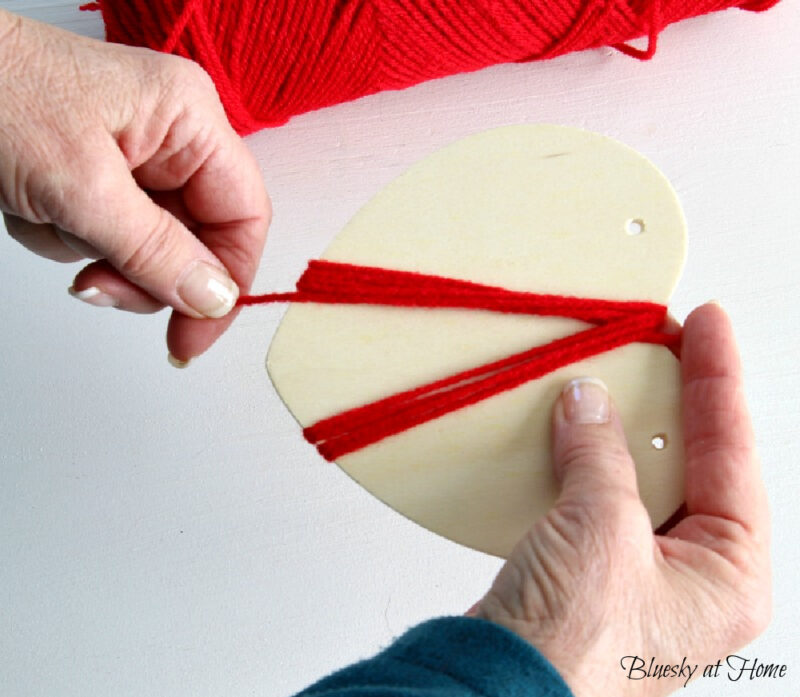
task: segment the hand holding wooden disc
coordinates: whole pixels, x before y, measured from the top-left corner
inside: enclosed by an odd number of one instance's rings
[[[680,274],[685,254],[685,221],[673,190],[662,174],[645,158],[613,140],[573,128],[540,125],[507,127],[468,137],[419,162],[379,193],[358,212],[321,257],[325,260],[425,273],[536,293],[667,303]],[[620,412],[637,469],[640,493],[656,528],[681,505],[683,490],[683,451],[679,418],[679,368],[676,358],[661,345],[632,344],[572,365],[339,458],[337,464],[363,486],[399,512],[431,530],[473,548],[505,557],[533,521],[551,506],[558,491],[551,471],[549,426],[552,405],[565,382],[576,376],[594,376],[606,382]],[[483,311],[351,305],[293,304],[287,312],[272,343],[267,362],[273,384],[303,427],[332,415],[575,332],[587,326],[577,320],[501,314]]]

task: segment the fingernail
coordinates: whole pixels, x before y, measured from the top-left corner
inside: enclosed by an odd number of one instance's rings
[[[116,307],[119,301],[112,296],[102,291],[98,288],[93,286],[80,291],[71,286],[67,292],[72,296],[89,304],[100,307]]]
[[[609,422],[609,401],[607,387],[600,379],[584,377],[575,379],[568,383],[563,390],[563,401],[564,411],[567,421],[574,424],[600,424]]]
[[[177,358],[169,352],[168,354],[168,360],[169,364],[176,368],[181,369],[186,368],[190,363],[192,359],[185,360],[185,361]]]
[[[204,262],[196,262],[184,274],[178,285],[178,292],[182,300],[194,310],[205,317],[212,318],[219,318],[225,316],[235,305],[239,292],[237,285],[225,271]]]
[[[706,302],[706,304],[712,304],[717,306],[721,308],[723,308],[721,301],[717,299],[712,299]]]

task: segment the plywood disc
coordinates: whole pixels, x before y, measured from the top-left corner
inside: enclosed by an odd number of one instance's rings
[[[573,128],[540,125],[508,127],[474,135],[444,148],[415,165],[380,192],[359,211],[322,255],[323,259],[454,277],[517,290],[622,300],[644,300],[667,304],[685,259],[685,222],[675,193],[663,175],[643,156],[611,139]],[[432,531],[467,546],[505,557],[532,522],[551,506],[558,492],[551,472],[549,425],[552,405],[565,382],[576,376],[594,376],[606,381],[617,404],[636,465],[640,491],[655,528],[678,508],[683,494],[683,450],[679,421],[679,366],[672,354],[661,346],[634,344],[558,370],[550,375],[342,457],[337,464],[355,480],[394,509]],[[569,334],[587,326],[575,320],[505,315],[481,311],[297,304],[289,308],[275,336],[267,360],[268,372],[281,397],[302,425]]]

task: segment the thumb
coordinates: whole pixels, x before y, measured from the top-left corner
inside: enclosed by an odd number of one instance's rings
[[[627,446],[622,424],[604,383],[596,378],[577,378],[566,385],[554,407],[553,420],[553,460],[554,472],[562,487],[558,503],[578,504],[587,509],[596,510],[601,503],[615,504],[623,498],[638,498],[635,467]]]
[[[76,207],[80,214],[71,216],[64,226],[94,246],[122,276],[154,298],[186,315],[196,318],[220,318],[233,308],[238,297],[238,287],[222,263],[188,228],[166,209],[156,204],[138,184],[127,167],[107,165],[103,182],[94,187],[94,196],[89,205]]]

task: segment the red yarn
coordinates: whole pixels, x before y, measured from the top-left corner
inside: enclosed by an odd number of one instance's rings
[[[512,355],[326,418],[304,429],[304,435],[327,460],[333,460],[416,426],[516,387],[570,364],[633,342],[675,346],[679,336],[660,332],[666,316],[666,307],[655,303],[587,299],[556,295],[544,295],[506,289],[432,275],[316,260],[311,262],[297,283],[295,292],[246,296],[239,298],[239,306],[287,301],[344,304],[371,304],[408,307],[473,309],[507,313],[574,318],[596,326]]]
[[[635,58],[648,59],[654,55],[660,29],[678,20],[732,7],[763,12],[779,0],[99,0],[103,15],[108,41],[145,46],[190,58],[200,63],[213,78],[232,125],[242,134],[286,122],[290,116],[388,89],[401,89],[423,81],[505,62],[520,62],[554,57],[572,51],[609,45]],[[648,47],[643,51],[623,43],[639,36],[648,36]]]

